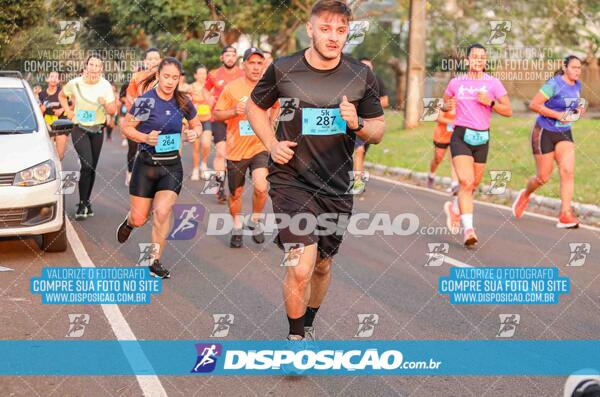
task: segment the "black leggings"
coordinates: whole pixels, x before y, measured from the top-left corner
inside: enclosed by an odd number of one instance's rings
[[[106,139],[110,141],[112,133],[113,129],[114,128],[107,125],[104,128],[106,132]]]
[[[134,163],[135,157],[137,153],[138,146],[137,142],[133,141],[134,140],[127,139],[128,144],[127,161],[127,167],[129,172],[132,172]]]
[[[87,202],[89,201],[95,178],[96,170],[103,142],[103,133],[91,133],[84,130],[77,125],[73,129],[71,133],[73,144],[78,154],[81,165],[80,178],[78,186],[79,188],[80,201]]]

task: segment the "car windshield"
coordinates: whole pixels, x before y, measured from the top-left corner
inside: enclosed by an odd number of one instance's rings
[[[30,133],[37,130],[38,127],[34,111],[29,100],[29,98],[24,88],[0,88],[0,134]]]

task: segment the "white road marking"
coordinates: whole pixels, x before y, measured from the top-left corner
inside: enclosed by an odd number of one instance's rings
[[[446,197],[449,197],[448,193],[436,190],[399,181],[371,174],[369,179],[373,179],[398,185],[405,187],[411,188],[415,190],[419,190],[424,191]],[[500,209],[513,212],[512,211],[511,207],[494,203],[487,202],[478,200],[473,200],[478,204]],[[555,224],[558,218],[540,214],[526,211],[524,214],[535,218],[547,220]],[[580,224],[581,225],[578,227],[596,232],[600,232],[600,228],[595,226]]]
[[[457,267],[470,268],[474,267],[474,266],[464,263],[453,258],[449,257],[445,255],[444,262],[448,263],[449,265]]]
[[[102,304],[101,307],[111,326],[117,340],[136,341],[137,339],[119,308],[118,305],[108,304]],[[66,225],[68,241],[81,267],[95,267],[84,246],[72,225],[70,221],[66,218]],[[168,396],[157,375],[135,375],[144,396],[161,397]],[[134,346],[126,346],[129,348],[123,350],[125,354],[135,370],[142,367],[145,372],[153,372],[152,368],[138,343]],[[142,363],[141,366],[136,363]]]

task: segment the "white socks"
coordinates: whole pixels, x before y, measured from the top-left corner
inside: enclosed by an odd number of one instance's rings
[[[461,222],[465,231],[469,229],[473,229],[473,215],[472,213],[470,214],[462,214],[461,217]]]

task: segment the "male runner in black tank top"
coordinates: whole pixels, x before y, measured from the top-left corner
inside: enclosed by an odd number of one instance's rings
[[[270,194],[275,212],[291,216],[302,214],[314,217],[324,214],[336,214],[342,218],[351,216],[353,202],[352,195],[348,194],[353,166],[352,158],[356,137],[373,144],[381,141],[385,125],[375,77],[367,66],[341,53],[347,39],[351,14],[349,7],[343,1],[321,0],[313,6],[307,32],[312,42],[311,47],[286,57],[280,58],[271,64],[254,90],[248,103],[247,115],[254,131],[270,152],[271,158],[269,170]],[[299,256],[298,265],[288,267],[284,283],[284,296],[290,329],[288,340],[314,339],[313,319],[329,287],[331,260],[341,245],[343,230],[331,235],[318,235],[316,228],[309,234],[300,235],[287,227],[280,227],[276,242],[290,256]],[[267,110],[280,98],[281,110],[276,134],[269,121]],[[304,293],[310,296],[307,307]]]

